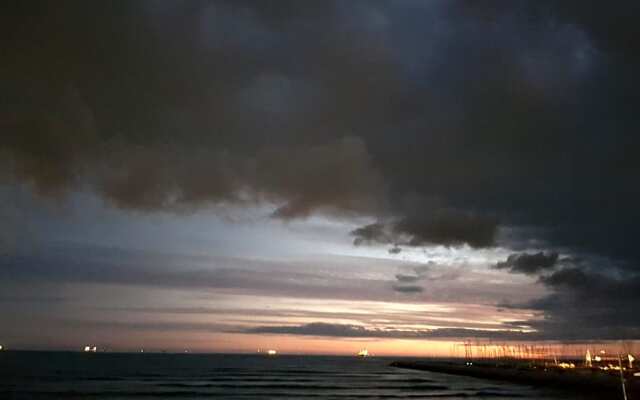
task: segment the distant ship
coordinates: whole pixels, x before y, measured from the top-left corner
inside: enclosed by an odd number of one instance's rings
[[[85,346],[83,350],[85,351],[83,352],[90,352],[94,353],[97,352],[97,347],[95,346]]]
[[[367,349],[361,349],[357,354],[358,357],[368,357],[370,355]]]

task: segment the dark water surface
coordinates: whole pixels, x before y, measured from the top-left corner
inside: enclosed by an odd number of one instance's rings
[[[368,358],[309,356],[285,356],[182,354],[151,354],[44,352],[5,352],[0,353],[0,399],[136,399],[140,398],[173,399],[227,398],[232,399],[426,399],[436,398],[457,399],[566,399],[567,395],[560,395],[529,387],[464,377],[392,368],[388,366],[392,359],[372,357]]]

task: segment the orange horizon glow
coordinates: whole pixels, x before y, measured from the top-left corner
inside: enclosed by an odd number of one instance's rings
[[[372,356],[389,357],[446,357],[465,358],[464,342],[469,343],[472,358],[483,358],[483,348],[502,349],[507,357],[517,350],[517,346],[535,348],[534,352],[546,352],[546,356],[535,356],[532,358],[575,357],[582,358],[587,350],[596,351],[604,350],[610,354],[636,353],[640,346],[640,341],[612,341],[573,343],[565,344],[553,341],[528,342],[479,340],[471,341],[463,339],[441,340],[404,339],[350,338],[328,338],[286,335],[232,334],[181,334],[179,339],[175,333],[165,333],[150,335],[129,335],[126,341],[112,342],[96,341],[99,351],[120,352],[140,352],[141,348],[146,352],[193,353],[244,354],[258,354],[269,349],[275,349],[278,355],[317,355],[354,356],[365,347]],[[60,343],[60,348],[81,350],[82,346],[76,346],[70,343]]]

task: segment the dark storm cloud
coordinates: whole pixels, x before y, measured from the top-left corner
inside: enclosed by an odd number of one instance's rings
[[[507,270],[512,273],[519,273],[529,275],[538,275],[538,281],[550,291],[548,295],[525,303],[505,304],[505,308],[520,308],[542,312],[545,317],[541,320],[517,322],[533,327],[538,331],[541,338],[552,338],[566,340],[596,340],[635,339],[640,333],[640,321],[635,310],[636,306],[640,300],[640,276],[628,266],[622,266],[610,260],[597,257],[559,257],[558,253],[540,253],[529,253],[512,254],[505,261],[497,263],[494,268]]]
[[[257,2],[198,2],[170,5],[154,2],[89,5],[80,1],[54,5],[43,1],[11,6],[3,14],[3,47],[9,51],[11,61],[3,66],[3,101],[0,110],[0,125],[8,134],[2,144],[3,164],[7,177],[30,183],[42,194],[57,194],[89,186],[119,207],[148,210],[191,208],[210,204],[270,201],[280,206],[275,215],[284,218],[305,216],[313,212],[375,213],[383,185],[363,141],[354,132],[366,132],[363,113],[385,107],[395,89],[394,62],[388,56],[383,37],[367,26],[367,7],[360,7],[365,15],[354,14],[325,3],[310,7],[285,2],[269,8]],[[296,54],[296,63],[289,62],[290,54]]]
[[[295,335],[325,337],[362,338],[424,339],[477,338],[493,338],[507,340],[526,340],[536,336],[517,330],[504,330],[500,331],[462,328],[414,329],[382,328],[369,328],[358,325],[324,323],[320,322],[298,325],[243,327],[231,327],[227,324],[217,323],[151,321],[142,322],[130,321],[96,321],[64,320],[65,325],[80,328],[107,329],[134,331],[148,331],[165,332],[170,331],[181,332],[186,331],[239,333],[246,334],[262,334]]]
[[[510,38],[495,36],[496,42],[482,50],[487,62],[506,73],[501,80],[480,80],[485,84],[498,83],[498,86],[487,86],[489,96],[469,94],[477,102],[474,108],[478,113],[469,120],[477,122],[473,149],[494,159],[484,161],[483,173],[476,176],[491,177],[494,181],[484,188],[487,205],[511,211],[513,220],[549,229],[546,236],[551,242],[620,257],[632,257],[637,261],[630,238],[637,233],[638,211],[631,205],[639,200],[639,192],[626,184],[639,175],[640,165],[634,154],[640,143],[634,132],[639,125],[632,115],[632,104],[638,104],[640,84],[636,71],[640,62],[635,41],[627,39],[638,34],[638,26],[633,22],[640,10],[636,2],[622,1],[612,7],[596,1],[577,2],[533,1],[516,2],[480,1],[456,2],[455,9],[465,18],[470,18],[486,28],[480,47],[487,37],[506,29],[516,34]],[[506,169],[487,174],[489,164]],[[555,37],[554,44],[538,42],[546,37]],[[510,23],[518,23],[521,29],[515,29]]]
[[[393,246],[395,247],[391,247],[388,251],[389,254],[397,254],[401,253],[402,250],[403,249],[397,246]]]
[[[576,268],[567,268],[541,278],[542,283],[554,290],[555,294],[534,304],[539,308],[551,311],[551,317],[562,316],[562,322],[568,319],[576,322],[575,328],[596,329],[600,328],[609,330],[613,333],[619,330],[619,335],[625,335],[625,331],[632,330],[636,335],[639,331],[640,319],[635,309],[640,300],[640,278],[637,274],[629,275],[623,272],[621,275]]]
[[[396,274],[395,276],[398,282],[407,283],[412,283],[420,280],[421,278],[420,276],[414,275]]]
[[[401,293],[409,294],[420,293],[424,291],[424,288],[420,286],[416,285],[394,285],[393,288],[394,291]]]
[[[497,231],[497,220],[478,216],[471,213],[448,210],[440,210],[434,213],[426,210],[423,215],[405,217],[397,221],[386,223],[373,223],[354,230],[350,233],[355,237],[354,245],[367,244],[393,244],[395,250],[398,245],[415,246],[423,246],[431,244],[454,246],[467,244],[473,247],[486,247],[494,244]]]
[[[544,337],[571,340],[599,339],[604,340],[627,339],[636,339],[640,333],[640,319],[635,311],[640,300],[640,276],[625,269],[620,270],[613,267],[597,269],[593,264],[579,267],[570,265],[539,277],[539,281],[549,289],[551,293],[544,297],[522,304],[505,305],[509,308],[521,308],[540,311],[545,315],[543,320],[521,322],[529,325],[538,330]]]
[[[450,245],[468,244],[473,247],[482,247],[489,246],[494,243],[498,222],[490,218],[481,217],[470,213],[447,210],[437,212],[432,218],[407,217],[401,220],[394,227],[395,232],[409,237],[408,245],[413,246],[425,245],[430,243]]]
[[[355,229],[350,233],[355,236],[354,245],[374,243],[379,243],[388,244],[393,242],[392,232],[388,232],[388,228],[384,224],[380,223],[374,223]]]
[[[447,208],[478,210],[475,215],[500,215],[500,221],[519,224],[554,226],[549,236],[556,241],[605,252],[631,249],[621,234],[602,236],[601,230],[620,231],[618,213],[626,210],[627,220],[639,217],[632,207],[638,196],[626,183],[637,173],[633,109],[635,75],[628,74],[636,59],[619,39],[636,31],[632,16],[638,7],[627,1],[613,8],[595,3],[517,2],[452,2],[431,4],[367,2],[262,3],[258,1],[177,3],[147,2],[92,5],[69,1],[56,6],[46,2],[21,2],[3,12],[3,45],[12,61],[3,66],[1,125],[7,135],[2,147],[10,176],[31,183],[45,195],[88,185],[121,207],[144,209],[192,207],[216,203],[269,200],[281,206],[276,216],[295,217],[326,210],[399,217],[399,229],[414,237],[414,242],[465,243],[478,247],[494,243],[490,223],[468,233],[465,220],[423,224],[435,214],[428,206],[408,211],[403,204],[408,196],[439,197]],[[323,161],[335,151],[340,159]]]
[[[616,278],[606,271],[594,297],[608,302],[611,313],[622,317],[631,303],[610,302],[605,287],[621,289],[638,274],[637,238],[640,234],[640,191],[635,183],[640,175],[638,106],[640,99],[638,2],[622,1],[613,5],[597,1],[459,1],[441,2],[314,1],[310,2],[215,1],[171,2],[10,2],[0,14],[0,41],[6,61],[0,67],[0,180],[29,184],[43,196],[56,196],[79,189],[91,189],[119,207],[142,210],[190,210],[208,205],[274,203],[276,217],[293,218],[318,213],[367,216],[378,223],[354,230],[355,243],[391,246],[457,245],[510,247],[509,238],[496,244],[498,231],[507,225],[556,251],[615,259]],[[556,306],[582,293],[578,287],[554,284],[564,272],[527,259],[507,261],[510,271],[551,273],[541,281],[557,293]],[[593,279],[594,270],[582,264],[574,266]],[[558,311],[553,321],[571,317]]]
[[[496,263],[493,268],[500,269],[505,269],[513,273],[522,273],[532,275],[552,269],[557,265],[559,256],[558,253],[549,253],[540,252],[531,254],[527,253],[511,254],[505,261]]]
[[[627,39],[640,34],[640,29],[635,22],[635,18],[640,11],[640,6],[636,2],[628,1],[619,2],[616,6],[612,7],[597,1],[588,1],[572,0],[561,2],[556,2],[552,0],[539,1],[526,3],[522,8],[528,11],[530,15],[540,18],[551,18],[561,21],[571,22],[583,29],[598,47],[615,57],[638,60],[638,52],[640,48],[636,42]],[[500,11],[500,5],[493,10]],[[470,0],[467,4],[473,4]]]
[[[311,323],[303,325],[281,326],[263,326],[245,329],[239,332],[246,333],[273,334],[283,334],[317,336],[356,338],[383,338],[416,339],[462,338],[467,337],[482,338],[486,337],[500,339],[527,339],[534,335],[515,330],[493,331],[476,329],[454,328],[442,328],[430,330],[420,330],[385,328],[369,328],[357,325],[320,323]]]
[[[412,267],[412,274],[401,273],[395,274],[396,282],[392,287],[394,291],[406,294],[411,294],[422,293],[425,288],[417,284],[420,282],[427,279],[433,279],[433,277],[429,276],[430,269],[430,265],[424,265],[420,266]],[[435,279],[440,279],[444,277],[439,276]]]
[[[357,138],[347,137],[324,145],[264,147],[251,157],[244,158],[224,152],[204,152],[194,149],[189,150],[166,146],[151,153],[144,149],[122,150],[116,159],[121,159],[105,169],[100,189],[105,196],[121,207],[149,209],[177,208],[206,205],[211,203],[254,204],[262,200],[271,201],[279,205],[274,215],[284,219],[307,216],[313,212],[343,212],[350,213],[375,212],[377,205],[375,194],[382,185],[378,175],[371,167],[370,158],[362,141]]]

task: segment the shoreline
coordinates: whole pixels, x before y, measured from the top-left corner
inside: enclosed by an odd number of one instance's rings
[[[599,370],[583,368],[567,369],[548,367],[524,363],[501,363],[482,361],[472,363],[447,361],[425,361],[394,361],[389,365],[393,367],[471,377],[492,380],[498,380],[544,388],[557,389],[566,392],[580,393],[585,394],[590,393],[596,396],[606,394],[606,399],[623,399],[619,373],[605,373]],[[640,377],[635,377],[631,374],[626,375],[626,387],[628,400],[640,400]]]

